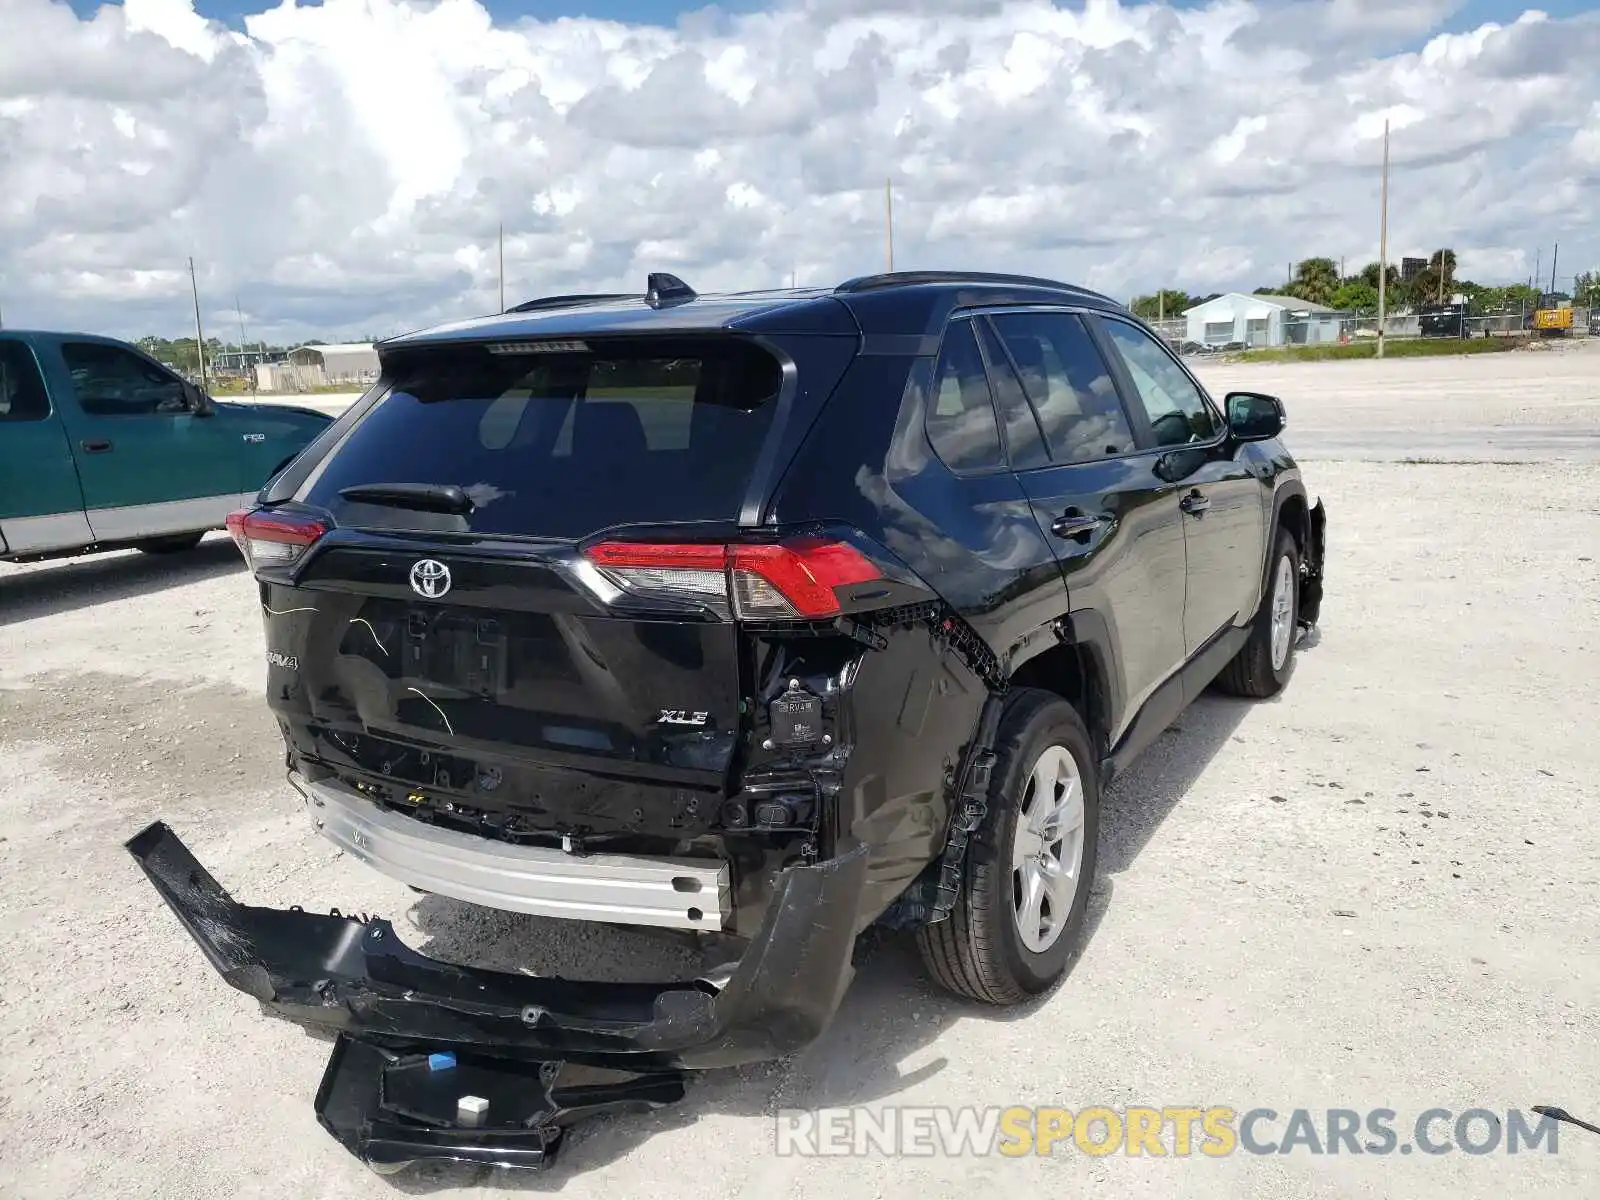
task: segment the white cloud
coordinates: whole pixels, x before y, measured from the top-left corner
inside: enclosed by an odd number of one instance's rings
[[[550,292],[639,288],[648,269],[670,268],[703,290],[824,282],[877,269],[883,252],[883,179],[895,179],[895,264],[1045,272],[1125,296],[1163,284],[1199,291],[1280,283],[1287,261],[1319,253],[1357,264],[1375,256],[1381,123],[1393,129],[1390,240],[1395,257],[1453,244],[1464,269],[1500,280],[1527,275],[1536,247],[1558,240],[1573,271],[1599,261],[1600,15],[1557,21],[1537,12],[1475,30],[1430,36],[1458,5],[1446,0],[1223,0],[1200,9],[1094,0],[1074,10],[1034,0],[793,0],[793,7],[741,16],[701,11],[673,30],[580,19],[496,25],[476,0],[332,0],[304,9],[287,0],[231,29],[197,16],[188,0],[131,0],[82,20],[53,0],[0,0],[0,300],[9,321],[133,334],[183,328],[189,255],[196,257],[213,326],[229,329],[235,290],[252,328],[267,336],[381,334],[491,309],[497,300],[495,229],[505,223],[508,301]]]

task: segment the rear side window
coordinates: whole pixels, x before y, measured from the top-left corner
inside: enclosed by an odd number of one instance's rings
[[[343,488],[374,483],[441,484],[463,487],[475,506],[456,529],[506,535],[581,537],[619,523],[735,520],[771,422],[783,374],[776,359],[753,344],[726,337],[668,344],[658,341],[591,342],[587,352],[496,356],[481,346],[414,351],[391,366],[392,388],[302,487],[298,497],[349,523],[439,529],[437,516],[401,509],[354,508],[339,495]]]
[[[61,348],[80,408],[87,414],[105,416],[138,416],[183,414],[189,410],[182,382],[176,377],[128,350],[112,345],[84,342],[66,342]]]
[[[1022,470],[1049,465],[1050,461],[1035,414],[1011,365],[1008,354],[998,340],[991,325],[980,321],[977,326],[985,356],[988,360],[990,379],[1004,433],[1010,464],[1014,470]]]
[[[1021,377],[1023,388],[1032,402],[1052,458],[1057,462],[1080,462],[1129,453],[1135,449],[1134,439],[1109,369],[1081,319],[1071,314],[1045,312],[995,314],[994,324]]]
[[[36,421],[46,419],[50,414],[50,408],[43,382],[31,352],[23,343],[11,340],[0,340],[0,421]]]
[[[937,455],[952,471],[965,472],[994,469],[1003,465],[1004,461],[987,375],[970,319],[954,321],[947,329],[934,375],[933,391],[926,417],[927,433]]]

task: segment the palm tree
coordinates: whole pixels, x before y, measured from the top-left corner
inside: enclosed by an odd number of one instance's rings
[[[1329,258],[1307,258],[1298,263],[1295,277],[1290,286],[1290,295],[1314,304],[1327,304],[1341,284],[1336,264]]]

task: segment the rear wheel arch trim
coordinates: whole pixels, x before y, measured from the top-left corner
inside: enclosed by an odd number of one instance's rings
[[[1012,687],[1031,687],[1052,692],[1076,707],[1098,753],[1103,757],[1109,752],[1111,732],[1116,726],[1122,701],[1115,689],[1118,665],[1116,646],[1105,617],[1095,609],[1085,609],[1065,614],[1021,640],[1013,650],[1008,674]],[[1079,701],[1031,677],[1029,666],[1037,670],[1045,656],[1065,652],[1072,653],[1083,691]]]

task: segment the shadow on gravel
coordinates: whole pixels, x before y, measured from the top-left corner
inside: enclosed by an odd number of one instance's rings
[[[135,595],[148,594],[245,570],[244,562],[235,544],[225,536],[207,540],[194,550],[168,555],[149,555],[137,552],[115,552],[40,564],[27,571],[0,575],[0,626],[67,613]]]
[[[1013,1009],[993,1009],[944,995],[929,982],[910,936],[867,931],[857,949],[857,975],[830,1027],[817,1042],[787,1062],[691,1074],[686,1100],[653,1113],[588,1121],[572,1129],[550,1169],[534,1172],[493,1172],[466,1166],[424,1165],[385,1178],[396,1191],[420,1195],[479,1183],[509,1192],[558,1192],[573,1178],[630,1154],[661,1132],[689,1127],[710,1113],[759,1118],[777,1111],[868,1104],[890,1098],[944,1070],[949,1061],[938,1056],[905,1073],[899,1064],[925,1051],[959,1021],[1025,1021],[1052,999],[1049,994]],[[497,969],[621,981],[690,976],[719,960],[718,945],[671,933],[572,923],[491,911],[436,896],[420,898],[410,915],[429,939],[424,952],[437,958]],[[1090,945],[1115,893],[1115,877],[1128,869],[1168,815],[1231,737],[1253,703],[1208,693],[1195,702],[1103,797],[1097,880],[1085,921],[1084,946]]]

